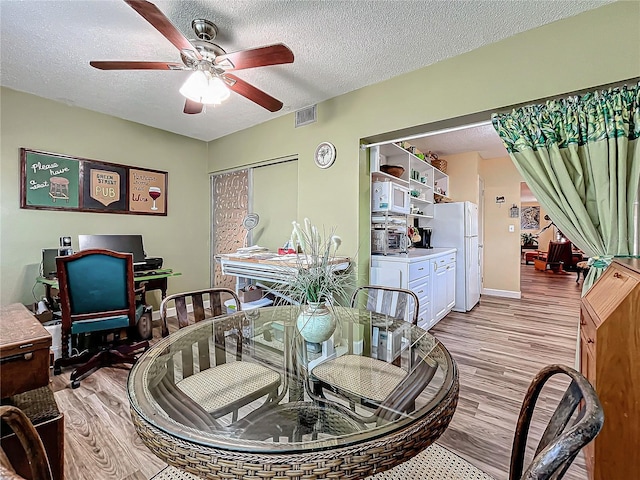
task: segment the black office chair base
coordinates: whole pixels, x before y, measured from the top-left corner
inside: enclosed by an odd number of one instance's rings
[[[148,341],[143,341],[134,344],[120,345],[102,349],[97,352],[87,352],[73,357],[57,359],[54,365],[54,375],[61,374],[63,366],[82,364],[73,371],[70,376],[70,386],[74,389],[80,387],[80,381],[96,370],[107,366],[111,366],[119,364],[134,364],[137,359],[136,354],[140,351],[146,351],[149,347]]]

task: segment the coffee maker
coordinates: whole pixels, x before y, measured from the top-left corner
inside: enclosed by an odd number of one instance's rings
[[[432,249],[431,242],[432,232],[432,228],[428,227],[424,228],[418,226],[418,232],[421,238],[420,241],[414,245],[418,248]]]

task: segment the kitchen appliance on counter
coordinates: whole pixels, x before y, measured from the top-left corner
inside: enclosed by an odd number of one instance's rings
[[[388,228],[372,229],[371,244],[371,253],[387,255],[392,254],[407,253],[409,247],[411,243],[409,238],[405,232],[406,231],[406,227],[403,229],[392,229]]]
[[[432,228],[415,227],[417,230],[420,239],[418,242],[414,242],[413,246],[417,248],[432,249],[431,243],[432,233]]]
[[[372,184],[372,204],[371,212],[386,212],[406,215],[410,213],[410,203],[409,188],[390,181],[377,181]]]
[[[478,206],[471,202],[454,202],[434,204],[434,217],[431,223],[433,230],[431,238],[434,247],[452,247],[457,249],[456,258],[456,299],[453,310],[460,312],[470,311],[479,301],[481,284],[479,262],[478,231]]]

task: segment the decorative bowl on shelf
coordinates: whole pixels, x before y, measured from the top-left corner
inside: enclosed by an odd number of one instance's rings
[[[405,170],[404,167],[400,166],[386,165],[381,165],[379,169],[383,172],[399,178],[400,177],[401,177]]]

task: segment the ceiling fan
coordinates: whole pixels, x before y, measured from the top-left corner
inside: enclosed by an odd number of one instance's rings
[[[212,42],[217,34],[217,26],[211,22],[203,19],[193,19],[192,26],[198,39],[189,41],[155,5],[145,0],[123,0],[130,6],[174,45],[180,52],[183,64],[168,62],[110,61],[91,61],[89,65],[102,70],[189,70],[194,72],[187,80],[179,92],[186,97],[184,114],[196,114],[202,112],[204,104],[218,104],[229,96],[229,89],[237,93],[272,112],[280,110],[284,103],[228,72],[238,70],[289,63],[293,63],[294,56],[291,50],[283,44],[276,44],[227,54],[222,48]]]

